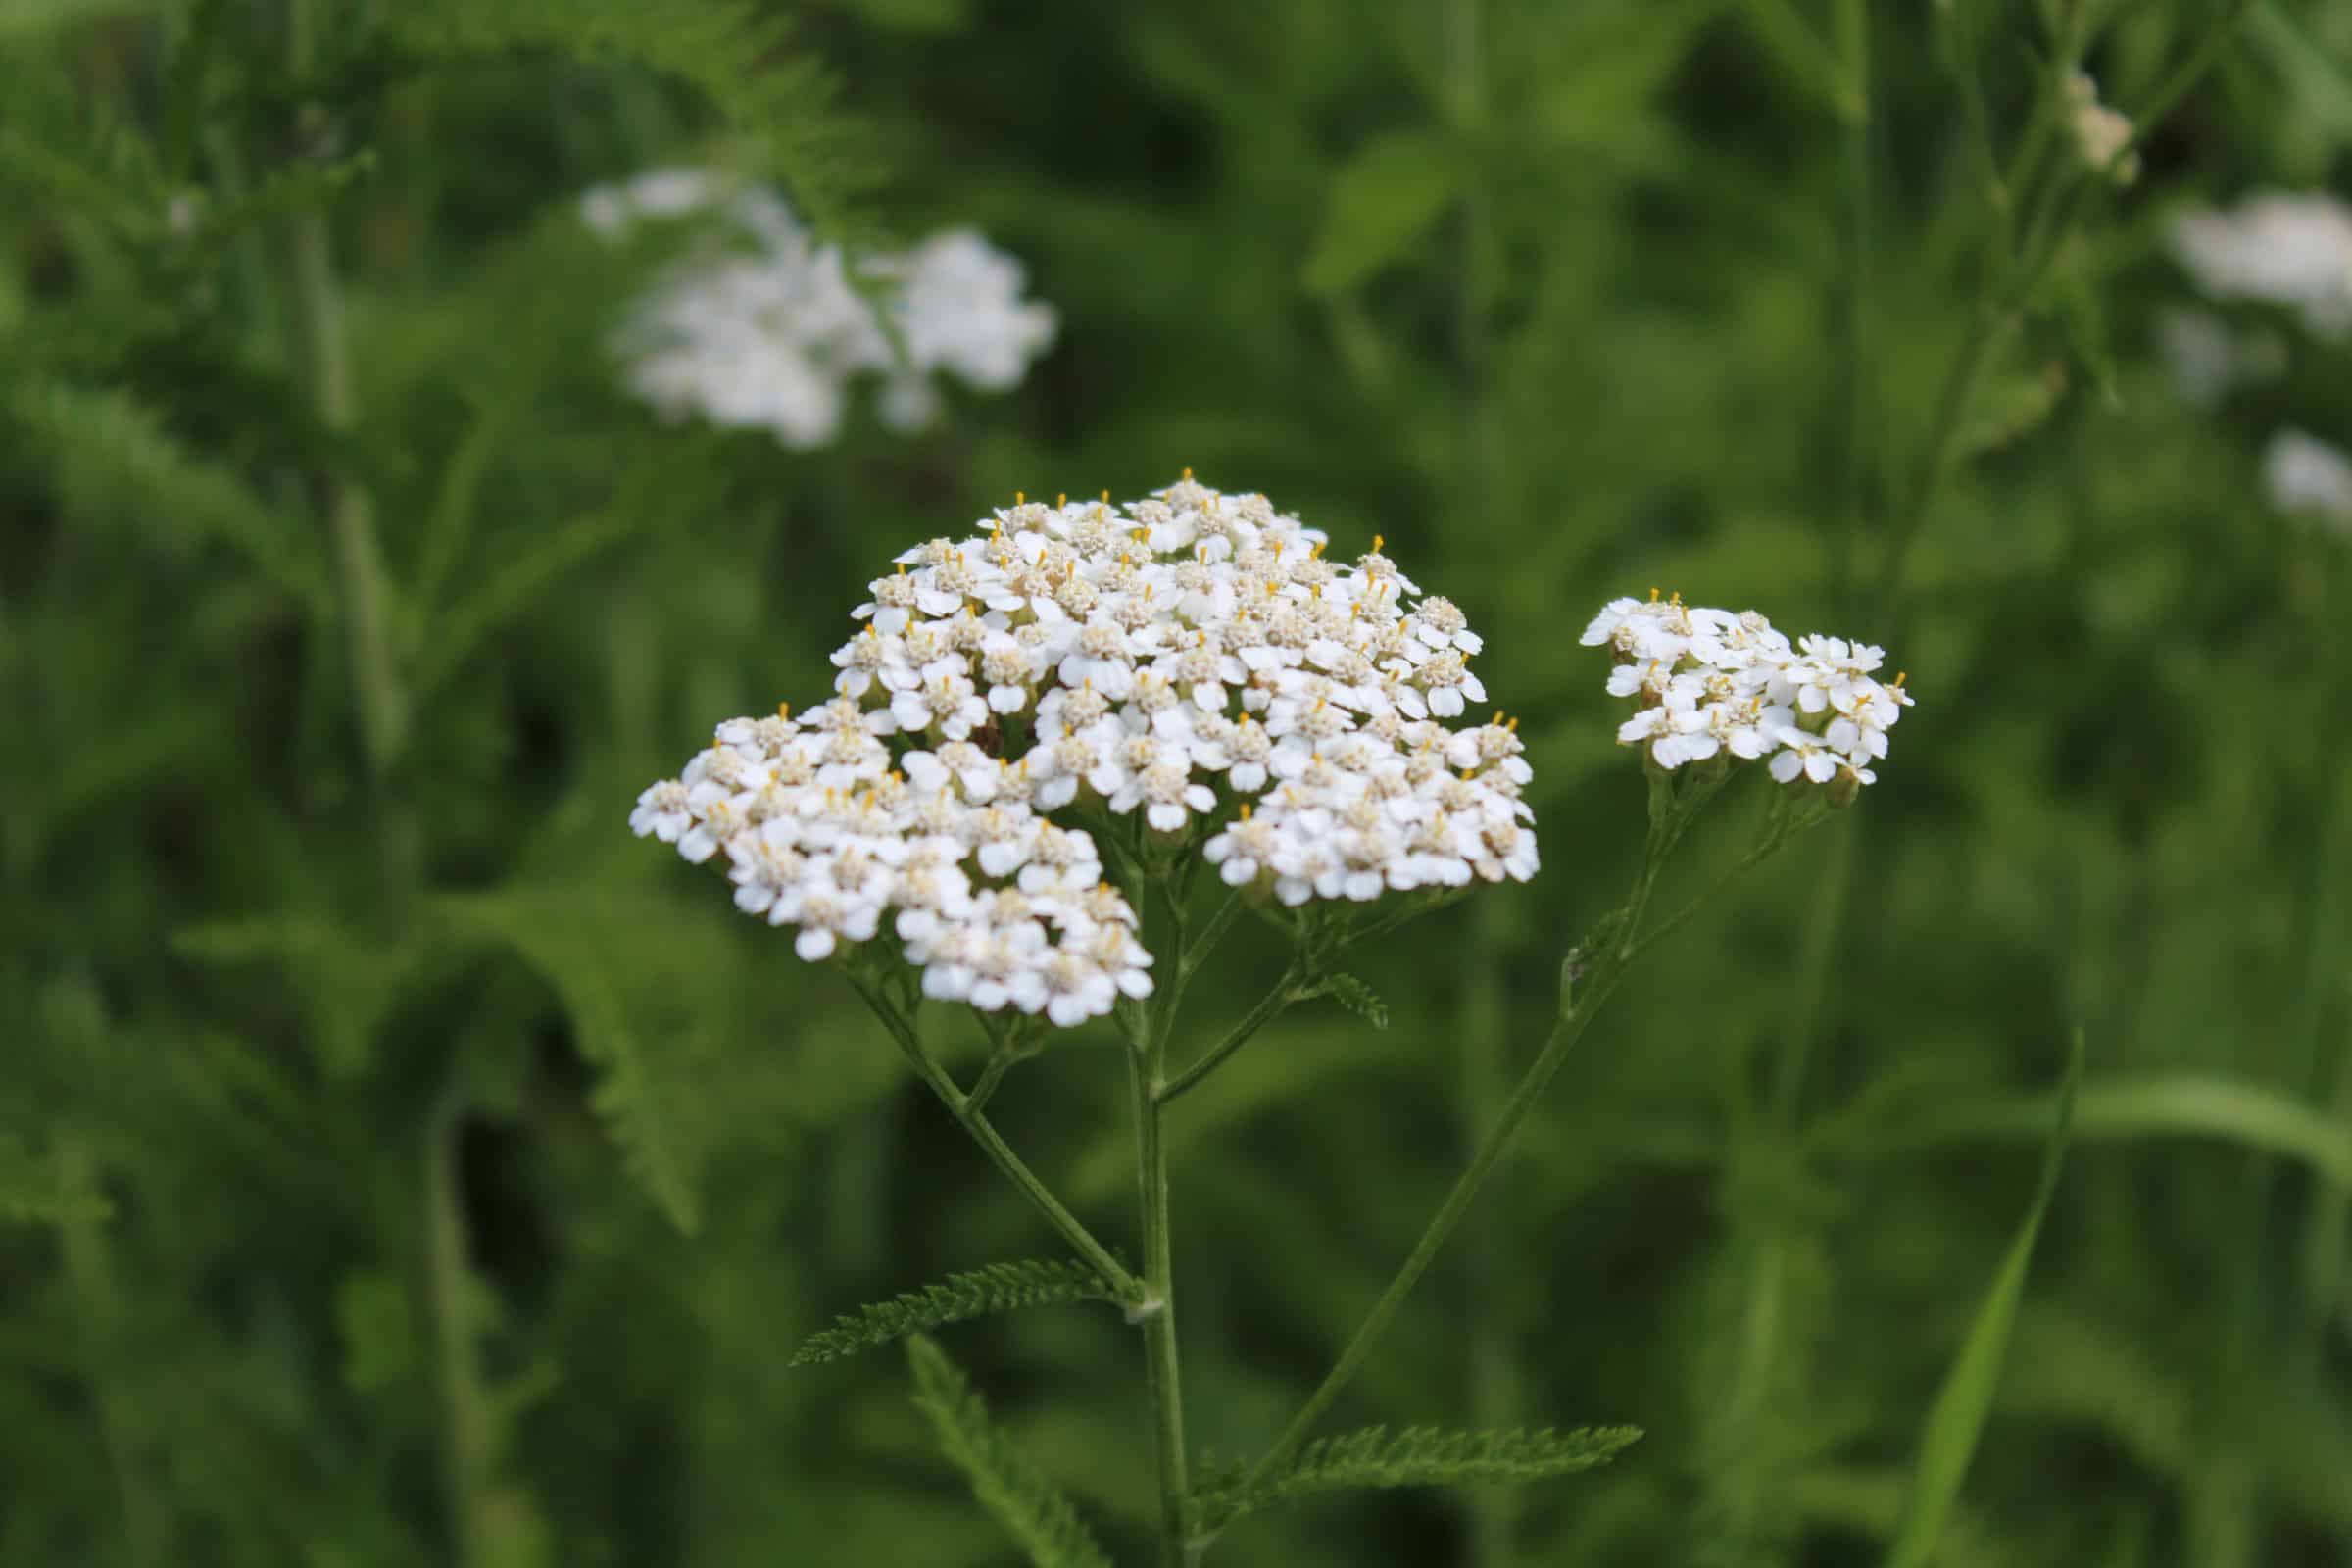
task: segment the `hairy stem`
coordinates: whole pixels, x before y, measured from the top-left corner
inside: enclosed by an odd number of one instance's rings
[[[1156,1087],[1158,1051],[1156,1046],[1130,1053],[1130,1077],[1135,1130],[1143,1237],[1146,1298],[1137,1313],[1145,1345],[1147,1379],[1153,1414],[1160,1509],[1160,1558],[1163,1568],[1186,1568],[1197,1556],[1187,1528],[1190,1493],[1174,1299],[1168,1171]]]

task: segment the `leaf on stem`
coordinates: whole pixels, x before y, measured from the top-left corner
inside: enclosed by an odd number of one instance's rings
[[[1004,1526],[1038,1568],[1110,1568],[1110,1560],[1069,1502],[1049,1480],[1011,1446],[1004,1434],[989,1419],[984,1400],[972,1390],[967,1379],[934,1341],[919,1335],[908,1340],[908,1355],[915,1382],[915,1404],[928,1418],[947,1457],[967,1476],[981,1504]]]
[[[2001,1264],[1930,1412],[1911,1488],[1897,1536],[1885,1560],[1886,1568],[1920,1568],[1931,1559],[1938,1536],[1951,1512],[1992,1404],[2040,1226],[2054,1194],[2070,1136],[2085,1050],[2081,1030],[2076,1031],[2054,1127],[2045,1146],[2041,1178],[2034,1202]]]
[[[1202,1527],[1213,1530],[1244,1513],[1298,1496],[1344,1489],[1526,1483],[1600,1466],[1643,1436],[1640,1429],[1629,1427],[1582,1428],[1563,1433],[1553,1429],[1453,1430],[1417,1426],[1393,1435],[1384,1427],[1376,1426],[1307,1444],[1295,1457],[1251,1486],[1238,1467],[1204,1474],[1195,1493]]]
[[[1454,153],[1434,132],[1400,131],[1377,138],[1363,146],[1333,180],[1324,225],[1301,276],[1307,291],[1322,296],[1351,289],[1401,256],[1431,227],[1452,200],[1461,180]]]
[[[1376,1030],[1385,1030],[1390,1026],[1391,1016],[1387,1004],[1367,983],[1352,974],[1339,972],[1328,976],[1324,983],[1330,995],[1346,1008],[1367,1022]]]
[[[794,1367],[837,1359],[943,1325],[1012,1309],[1086,1300],[1113,1300],[1111,1290],[1091,1269],[1072,1261],[1028,1260],[992,1264],[978,1270],[951,1275],[945,1280],[837,1317],[835,1327],[812,1336],[801,1346],[787,1364]]]

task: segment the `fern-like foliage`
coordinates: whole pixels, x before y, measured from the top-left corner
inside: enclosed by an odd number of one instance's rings
[[[1002,1311],[1074,1301],[1114,1299],[1113,1293],[1093,1271],[1075,1262],[1027,1260],[988,1265],[982,1269],[951,1275],[945,1280],[837,1317],[835,1327],[812,1336],[798,1348],[788,1365],[797,1366],[825,1362],[878,1347],[929,1329]]]
[[[1429,1427],[1410,1428],[1393,1435],[1378,1425],[1339,1437],[1311,1442],[1287,1463],[1251,1485],[1240,1467],[1205,1468],[1195,1490],[1195,1506],[1200,1528],[1213,1531],[1241,1514],[1298,1496],[1343,1489],[1525,1483],[1603,1465],[1643,1435],[1633,1427],[1582,1428],[1563,1433],[1553,1429],[1447,1431]]]
[[[253,567],[312,612],[325,613],[332,606],[324,566],[297,524],[251,491],[231,471],[183,446],[145,409],[119,394],[50,382],[19,387],[3,408],[45,457],[62,499],[76,513],[133,521],[149,535],[159,529],[173,529],[182,539],[217,538],[240,553]]]
[[[1016,1450],[988,1416],[984,1400],[971,1388],[967,1379],[933,1340],[917,1335],[906,1342],[915,1384],[915,1402],[929,1420],[947,1456],[969,1480],[980,1502],[1012,1534],[1036,1568],[1109,1568],[1110,1560],[1066,1497]]]
[[[455,57],[553,50],[585,61],[623,61],[689,83],[706,97],[734,132],[755,142],[755,162],[788,182],[803,213],[824,227],[839,222],[845,198],[871,182],[872,172],[855,153],[858,134],[836,106],[837,93],[830,75],[810,55],[795,46],[772,9],[737,0],[697,0],[691,4],[645,5],[642,0],[506,0],[487,6],[469,0],[426,0],[393,9],[383,27],[390,58],[368,63],[367,74],[390,74]]]
[[[1365,982],[1356,976],[1340,971],[1329,976],[1325,983],[1331,996],[1349,1011],[1363,1019],[1376,1030],[1388,1029],[1391,1019],[1390,1009],[1384,1000]]]

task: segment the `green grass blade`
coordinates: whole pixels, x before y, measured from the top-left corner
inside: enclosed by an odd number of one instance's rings
[[[2082,1035],[2078,1029],[2072,1047],[2066,1080],[2060,1092],[2056,1123],[2046,1143],[2040,1181],[2034,1202],[1970,1327],[1960,1352],[1930,1412],[1911,1488],[1898,1532],[1885,1561],[1886,1568],[1920,1568],[1929,1561],[1957,1497],[1992,1403],[2041,1224],[2054,1194],[2072,1129],[2084,1054]]]
[[[2073,1134],[2080,1139],[2125,1139],[2171,1135],[2215,1138],[2302,1163],[2331,1180],[2352,1184],[2352,1127],[2273,1090],[2212,1074],[2168,1072],[2082,1086],[2075,1104]],[[1966,1103],[1923,1116],[1891,1115],[1878,1126],[1839,1131],[1821,1140],[1820,1149],[1842,1153],[1895,1153],[1942,1145],[2046,1135],[2052,1107],[2048,1096],[2025,1096]]]

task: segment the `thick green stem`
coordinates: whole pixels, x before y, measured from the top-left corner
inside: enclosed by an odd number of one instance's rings
[[[1144,1338],[1148,1384],[1153,1414],[1160,1508],[1160,1558],[1163,1568],[1186,1568],[1196,1557],[1188,1527],[1190,1494],[1174,1298],[1172,1248],[1169,1218],[1169,1181],[1157,1088],[1156,1049],[1130,1053],[1130,1079],[1136,1138],[1145,1267],[1145,1298],[1134,1311]]]
[[[422,1153],[422,1179],[425,1196],[429,1298],[435,1330],[443,1415],[443,1485],[452,1538],[452,1560],[461,1568],[474,1568],[485,1561],[484,1504],[494,1462],[494,1423],[482,1385],[469,1267],[469,1242],[459,1180],[459,1144],[464,1106],[460,1094],[454,1088],[442,1096],[427,1119]]]

